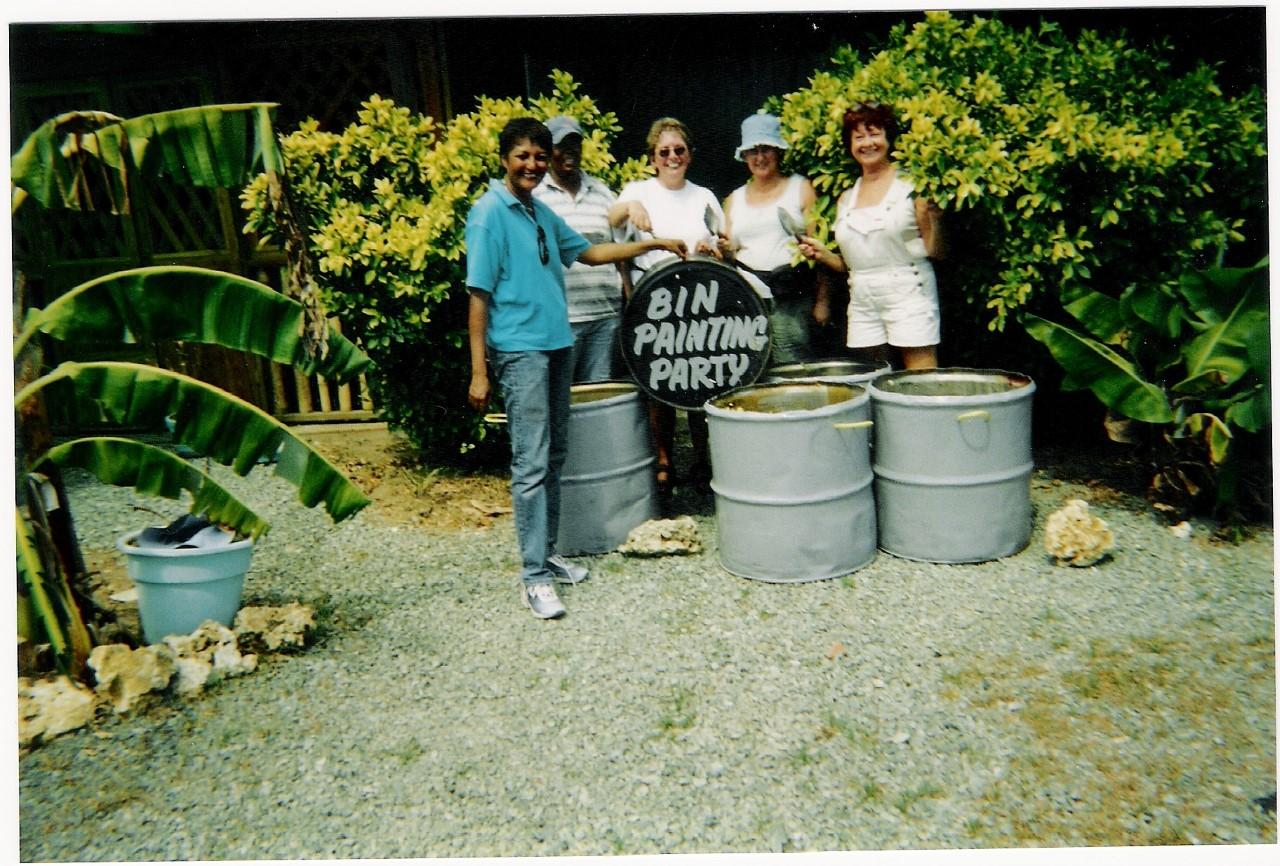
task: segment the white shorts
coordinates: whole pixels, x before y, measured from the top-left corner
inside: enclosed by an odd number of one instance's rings
[[[897,347],[915,347],[936,346],[940,341],[940,317],[935,273],[931,264],[926,260],[918,263],[853,272],[850,277],[850,300],[848,308],[847,345],[853,349],[887,344]]]

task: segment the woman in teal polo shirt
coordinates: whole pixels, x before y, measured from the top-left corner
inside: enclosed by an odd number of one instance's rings
[[[560,618],[565,611],[552,582],[577,583],[587,578],[587,570],[554,553],[560,506],[560,473],[566,456],[569,415],[573,336],[569,322],[562,270],[576,260],[593,266],[623,261],[656,249],[686,255],[683,241],[664,239],[591,245],[532,194],[546,173],[552,146],[548,128],[531,117],[509,122],[500,134],[499,145],[505,177],[494,181],[470,211],[465,229],[471,366],[469,402],[477,411],[484,411],[492,394],[488,370],[491,364],[505,400],[512,451],[512,494],[518,544],[522,556],[521,598],[537,618]]]

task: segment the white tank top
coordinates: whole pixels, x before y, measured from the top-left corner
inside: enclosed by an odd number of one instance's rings
[[[736,255],[738,262],[754,270],[767,271],[790,264],[795,251],[794,237],[783,228],[777,214],[779,208],[786,210],[797,226],[806,226],[801,199],[803,177],[795,174],[788,177],[786,186],[779,198],[762,206],[751,206],[746,199],[746,185],[739,188],[731,195],[729,216],[732,226],[733,240],[740,245]]]

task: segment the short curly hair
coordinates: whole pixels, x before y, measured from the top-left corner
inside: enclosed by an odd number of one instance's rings
[[[893,150],[899,129],[897,120],[890,106],[875,102],[861,102],[845,111],[843,120],[842,139],[846,155],[851,152],[853,132],[859,126],[878,127],[884,131],[890,152]]]
[[[500,157],[505,159],[518,143],[526,140],[540,147],[550,155],[552,148],[551,134],[545,125],[535,118],[529,117],[514,118],[504,126],[499,136],[499,149]]]
[[[646,144],[647,152],[650,157],[654,156],[658,142],[663,132],[670,131],[677,133],[683,138],[689,150],[693,151],[693,145],[688,128],[683,122],[673,117],[663,117],[653,121],[646,137]]]

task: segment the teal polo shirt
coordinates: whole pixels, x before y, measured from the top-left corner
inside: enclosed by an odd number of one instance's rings
[[[495,179],[470,211],[465,228],[468,288],[486,293],[489,313],[487,344],[500,351],[549,351],[572,346],[574,339],[569,323],[563,271],[591,245],[546,205],[534,198],[534,219],[501,180]],[[541,264],[537,234],[538,225],[544,230],[549,253],[547,264]]]

